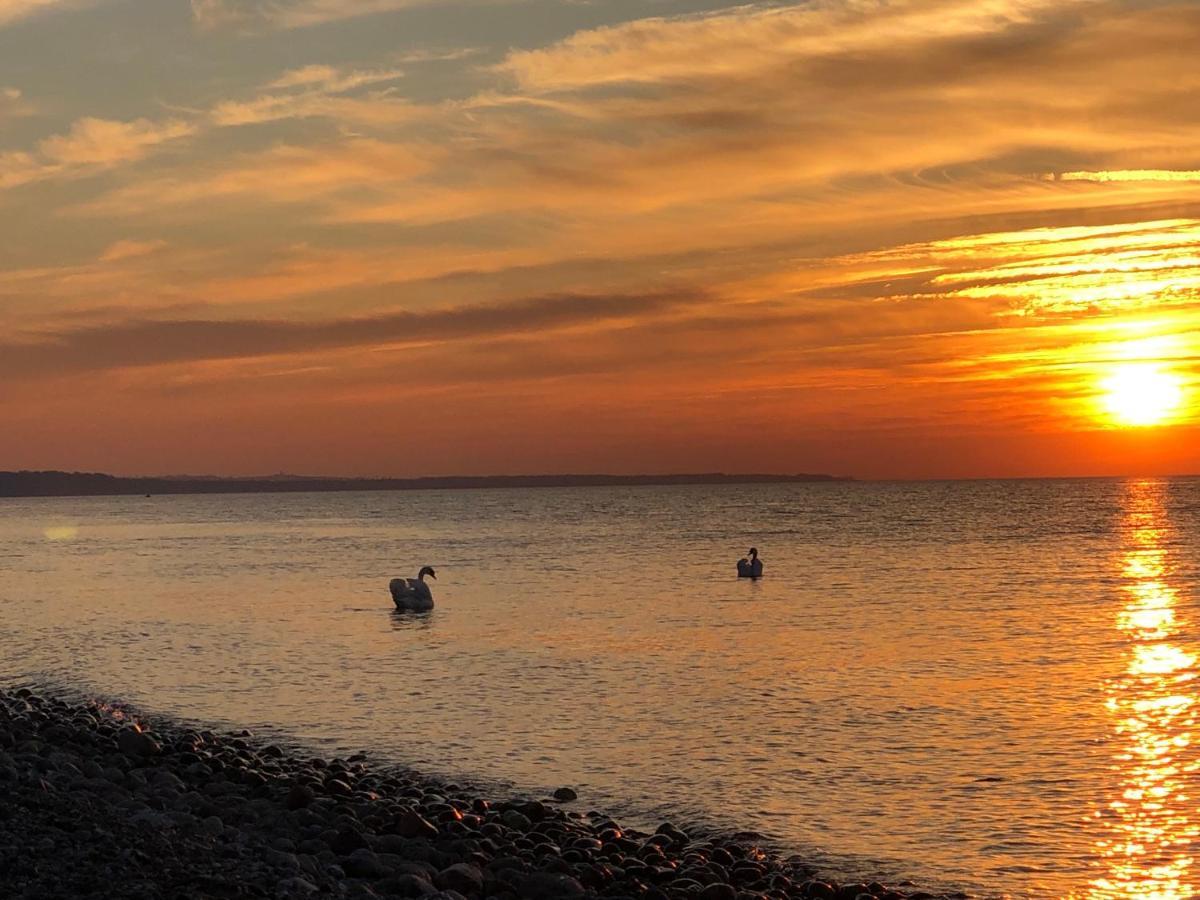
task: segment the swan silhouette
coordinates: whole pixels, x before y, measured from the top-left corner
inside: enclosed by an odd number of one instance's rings
[[[397,608],[404,611],[424,611],[431,610],[434,605],[431,589],[424,579],[427,574],[436,580],[435,570],[429,566],[424,566],[419,572],[417,578],[393,578],[389,584],[389,588],[394,602]]]
[[[737,573],[739,578],[758,578],[763,576],[763,563],[758,557],[758,553],[757,549],[752,547],[749,552],[749,559],[745,558],[739,559],[737,563]]]

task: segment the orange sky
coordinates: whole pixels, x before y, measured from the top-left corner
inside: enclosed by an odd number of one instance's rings
[[[1200,471],[1200,106],[1200,5],[1099,0],[929,0],[724,6],[698,0],[419,2],[412,0],[0,0],[0,468],[61,468],[133,473],[437,474],[608,471],[823,471],[867,477],[1159,474]]]

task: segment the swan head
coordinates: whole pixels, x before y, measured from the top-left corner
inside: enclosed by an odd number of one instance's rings
[[[423,581],[426,575],[427,575],[436,580],[437,576],[433,567],[425,566],[420,571],[418,575],[418,579]]]
[[[752,547],[749,551],[749,554],[752,560],[757,557],[758,553],[757,549]]]

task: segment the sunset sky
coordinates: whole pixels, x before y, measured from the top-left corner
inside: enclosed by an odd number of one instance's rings
[[[815,471],[875,478],[1200,472],[1200,4],[1103,0],[855,0],[734,6],[683,0],[0,0],[0,469],[61,468],[123,473],[420,475],[555,472]]]

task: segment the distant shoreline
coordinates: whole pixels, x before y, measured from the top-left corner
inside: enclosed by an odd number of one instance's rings
[[[527,488],[594,487],[847,482],[855,480],[851,477],[820,474],[730,474],[723,473],[624,475],[593,474],[512,476],[442,476],[411,478],[339,478],[280,475],[265,477],[233,478],[209,476],[145,477],[122,477],[99,473],[48,471],[0,472],[0,498],[198,494],[445,490]]]

